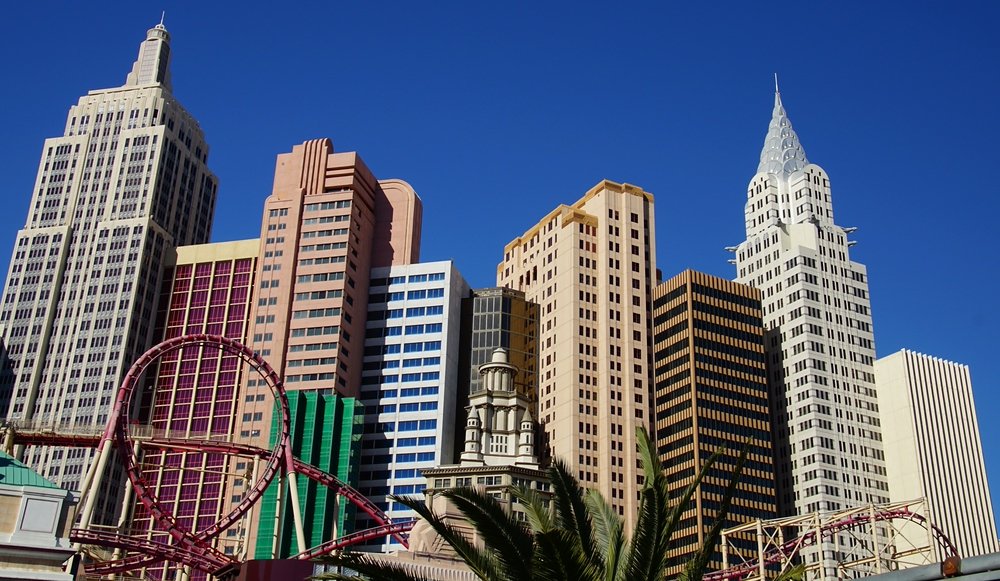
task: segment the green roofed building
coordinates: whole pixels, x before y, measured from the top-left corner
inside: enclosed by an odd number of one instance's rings
[[[292,424],[293,454],[302,460],[336,476],[344,483],[356,482],[364,412],[359,400],[316,391],[290,391],[288,395]],[[307,546],[311,547],[344,534],[345,522],[353,522],[352,507],[328,488],[299,476],[297,487],[302,510],[304,534]],[[257,559],[284,558],[298,553],[292,510],[286,509],[276,532],[276,513],[280,504],[287,503],[287,490],[281,491],[281,503],[278,496],[281,479],[276,478],[265,493],[261,506],[255,554]],[[277,419],[272,424],[270,442],[274,444],[277,434]]]
[[[6,453],[0,452],[0,548],[0,579],[72,580],[73,576],[66,568],[72,569],[72,564],[66,563],[75,553],[68,538],[69,527],[68,516],[75,501],[73,494],[41,476]]]

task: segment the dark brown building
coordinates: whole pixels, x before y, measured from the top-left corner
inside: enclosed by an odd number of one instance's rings
[[[670,576],[681,572],[684,563],[696,552],[716,520],[732,470],[743,447],[749,446],[749,455],[729,512],[727,527],[759,518],[776,517],[769,406],[765,363],[760,290],[699,272],[688,270],[656,286],[653,293],[654,375],[655,410],[653,420],[653,436],[670,481],[672,497],[678,498],[716,449],[727,449],[706,476],[681,520],[670,551]],[[721,568],[721,552],[710,561],[710,568]]]

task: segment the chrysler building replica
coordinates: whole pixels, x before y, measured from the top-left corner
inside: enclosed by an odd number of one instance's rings
[[[766,357],[773,404],[778,504],[781,515],[789,516],[889,501],[874,379],[874,348],[866,267],[849,259],[852,229],[839,226],[834,220],[829,177],[821,167],[808,161],[776,89],[773,113],[756,174],[749,183],[745,208],[746,240],[734,248],[739,281],[762,290],[763,321],[766,329]],[[812,564],[821,558],[824,578],[836,575],[837,551],[849,550],[849,545],[828,543],[813,549],[805,558]]]
[[[93,431],[105,425],[124,372],[154,341],[154,326],[166,259],[176,246],[208,242],[218,182],[207,166],[208,149],[200,126],[171,94],[169,35],[162,22],[149,30],[130,73],[121,87],[91,91],[69,110],[63,135],[45,140],[25,226],[17,234],[0,310],[0,416],[18,424],[64,431],[80,428]],[[91,462],[93,450],[33,446],[19,451],[28,465],[64,488],[78,490]],[[116,511],[117,504],[110,494],[104,511]]]

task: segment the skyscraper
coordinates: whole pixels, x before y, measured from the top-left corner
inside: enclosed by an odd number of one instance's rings
[[[337,407],[334,403],[316,404],[329,395],[358,398],[362,380],[370,279],[373,268],[411,264],[419,259],[421,204],[413,189],[401,180],[378,180],[355,152],[335,152],[328,138],[307,141],[277,158],[272,194],[265,200],[249,344],[283,376],[287,391],[316,391],[323,398],[295,399],[304,403],[296,412],[303,423],[336,420],[318,416],[312,419],[302,415],[304,409],[318,414]],[[249,377],[238,411],[236,435],[242,440],[268,448],[272,422],[272,396],[264,380]],[[257,557],[265,557],[265,546],[254,538],[257,531],[275,530],[272,524],[259,523],[260,513],[251,514],[246,546],[257,547]],[[326,515],[308,515],[327,523],[343,517],[335,503],[326,503]],[[308,432],[298,428],[292,442],[295,450],[310,444],[301,439]],[[352,442],[343,430],[337,442],[347,445]],[[227,498],[239,497],[244,490],[234,487]],[[334,414],[339,417],[349,412],[346,407]],[[337,426],[349,423],[344,415]],[[298,542],[287,549],[298,552]]]
[[[406,495],[421,494],[426,482],[421,470],[455,462],[455,427],[462,414],[458,408],[461,312],[463,301],[469,294],[469,286],[451,261],[373,268],[365,344],[361,399],[365,407],[365,425],[361,445],[361,465],[358,486],[361,492],[382,506],[392,520],[405,520],[417,516],[413,511],[387,499],[389,494]],[[373,543],[364,549],[386,551],[400,548],[395,538],[385,537],[380,544]],[[367,515],[358,514],[357,530],[376,526]]]
[[[154,340],[154,323],[166,256],[175,246],[208,242],[218,182],[207,166],[208,147],[197,121],[173,98],[170,77],[170,35],[161,23],[149,30],[124,86],[90,92],[69,110],[63,136],[45,140],[26,225],[18,232],[0,310],[0,334],[7,349],[0,364],[0,406],[9,420],[52,426],[103,426],[124,371]],[[29,465],[65,488],[77,488],[94,454],[93,450],[29,447],[23,454]]]
[[[726,448],[697,489],[682,517],[669,549],[669,575],[679,574],[687,561],[695,555],[718,518],[723,497],[741,450],[746,446],[748,455],[728,511],[727,523],[732,524],[776,517],[776,507],[769,399],[764,356],[764,343],[759,291],[751,287],[688,269],[654,288],[653,310],[655,406],[652,433],[673,494],[679,494],[692,483],[706,461],[717,449]],[[748,550],[757,548],[757,539],[732,539]],[[721,553],[710,560],[709,567],[722,568]]]
[[[885,437],[889,491],[892,501],[905,501],[922,497],[927,500],[932,521],[948,535],[963,558],[1000,551],[983,456],[983,450],[973,398],[970,373],[967,366],[906,350],[878,359],[875,365],[883,433]]]
[[[655,258],[653,196],[637,187],[603,180],[571,206],[561,205],[507,245],[497,271],[497,285],[524,292],[526,299],[539,304],[538,363],[538,417],[542,430],[542,444],[552,456],[564,460],[584,486],[599,490],[630,524],[637,510],[636,426],[648,423],[651,353],[651,295],[655,280]]]
[[[889,500],[874,380],[874,348],[866,268],[850,259],[851,231],[835,223],[829,177],[823,168],[809,162],[783,106],[780,93],[776,92],[772,116],[756,174],[749,183],[745,208],[746,240],[735,249],[739,281],[761,290],[775,428],[779,510],[786,516]],[[806,558],[816,559],[821,550],[827,575],[835,575],[834,545],[824,545]]]

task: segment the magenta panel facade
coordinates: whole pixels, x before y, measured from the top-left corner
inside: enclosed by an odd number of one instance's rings
[[[173,436],[227,438],[232,435],[243,370],[239,357],[210,348],[190,347],[164,356],[156,373],[155,390],[144,406],[151,429]],[[220,334],[245,343],[257,258],[241,257],[209,260],[176,265],[165,284],[158,321],[162,340],[192,333]],[[221,454],[148,450],[143,455],[143,470],[163,506],[177,517],[178,524],[192,531],[203,530],[218,520],[221,515],[228,474],[237,469]],[[133,533],[164,542],[169,542],[168,533],[156,531],[151,514],[138,503],[133,512]],[[174,579],[174,566],[161,564],[146,571],[148,577],[154,579]],[[230,554],[237,553],[240,534],[237,530],[220,540],[218,548]],[[191,578],[204,578],[196,570]]]

